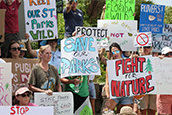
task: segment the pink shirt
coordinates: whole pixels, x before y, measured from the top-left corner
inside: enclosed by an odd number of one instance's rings
[[[33,103],[29,103],[28,106],[38,106],[38,105]],[[15,105],[13,106],[17,106],[19,105]]]
[[[0,2],[0,9],[6,9],[5,18],[5,33],[15,33],[19,32],[18,15],[18,9],[20,5],[21,4],[17,1],[19,0],[15,0],[11,5],[7,5],[3,0]]]

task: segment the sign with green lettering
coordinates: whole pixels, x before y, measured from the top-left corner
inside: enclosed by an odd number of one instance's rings
[[[79,115],[92,115],[93,113],[92,114],[92,109],[90,108],[86,105],[82,111],[81,111]]]
[[[120,20],[134,20],[135,4],[135,0],[106,0],[106,6],[105,15],[105,19]]]

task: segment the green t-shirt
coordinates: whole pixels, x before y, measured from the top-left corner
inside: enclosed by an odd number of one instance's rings
[[[88,77],[86,76],[82,76],[79,78],[77,79],[81,79],[79,80],[83,82],[81,83],[80,83],[78,87],[79,87],[79,92],[77,93],[75,93],[75,85],[73,84],[66,84],[65,87],[65,91],[71,91],[76,94],[77,94],[82,97],[87,97],[89,95],[88,84]],[[73,76],[71,77],[67,77],[65,78],[71,80],[76,78],[79,76]]]

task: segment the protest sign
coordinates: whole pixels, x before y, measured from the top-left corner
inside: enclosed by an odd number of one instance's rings
[[[156,94],[172,94],[172,91],[168,89],[171,87],[172,87],[172,58],[166,58],[160,59],[159,57],[155,57],[154,59],[153,57],[154,63],[154,74],[156,78]]]
[[[172,48],[172,24],[164,24],[163,31],[163,33],[161,34],[152,34],[152,41],[153,39],[152,43],[153,41],[152,47],[152,51],[155,52],[161,52],[162,48],[167,47],[168,47]]]
[[[4,42],[5,36],[5,13],[6,9],[0,9],[0,17],[1,15],[0,20],[0,42]]]
[[[135,0],[106,0],[106,6],[105,15],[105,19],[114,20],[134,20],[135,6]]]
[[[0,66],[0,106],[11,106],[12,104],[12,92],[11,85],[12,87],[11,82],[11,63],[1,63]]]
[[[56,9],[57,13],[63,13],[63,0],[56,0]]]
[[[108,47],[108,43],[107,34],[108,29],[99,28],[93,27],[76,27],[75,31],[76,29],[76,34],[79,35],[85,35],[91,37],[95,37],[97,40],[97,47],[99,51],[101,48],[107,48]]]
[[[82,75],[100,75],[100,70],[99,59],[97,49],[97,42],[95,38],[93,37],[83,36],[85,37],[73,37],[61,40],[61,77],[66,77]]]
[[[56,12],[56,1],[54,0],[48,0],[44,1],[34,0],[27,0],[25,1],[24,2],[25,15],[26,33],[28,33],[30,36],[30,40],[36,41],[41,40],[55,38],[55,36],[58,37],[57,25]]]
[[[73,94],[70,92],[53,92],[53,95],[50,96],[45,93],[34,93],[34,102],[39,106],[54,106],[54,115],[73,115],[73,109],[74,105],[73,100]]]
[[[140,17],[139,32],[147,32],[158,33],[162,33],[164,18],[165,6],[161,5],[149,4],[141,4],[140,9]]]
[[[110,38],[108,44],[108,48],[105,49],[108,50],[109,50],[109,46],[114,42],[118,43],[121,47],[123,51],[134,51],[138,50],[132,45],[130,44],[133,44],[133,37],[134,33],[137,33],[137,21],[125,20],[98,20],[98,27],[100,27],[108,29],[108,34]]]
[[[124,97],[137,95],[148,94],[154,93],[155,89],[155,83],[153,63],[152,56],[145,56],[143,57],[122,59],[118,60],[111,60],[107,61],[108,73],[109,84],[110,92],[110,98],[119,97]]]
[[[0,110],[2,115],[54,115],[53,112],[53,107],[42,107],[28,106],[0,106]]]
[[[78,108],[74,114],[75,115],[93,115],[92,109],[89,98],[88,96],[87,98],[82,105]]]
[[[28,84],[27,83],[28,79],[29,81],[29,75],[32,68],[33,67],[38,63],[38,60],[36,59],[15,59],[5,58],[3,59],[7,62],[11,62],[12,64],[12,75],[13,73],[12,83],[13,91],[12,90],[13,96],[15,92],[19,87],[23,86],[26,86],[26,88]]]
[[[143,33],[138,33],[134,34],[134,47],[148,46],[152,46],[152,33],[150,32],[147,32]]]

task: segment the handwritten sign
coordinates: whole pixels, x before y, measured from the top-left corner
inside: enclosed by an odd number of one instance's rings
[[[134,34],[134,47],[148,46],[152,46],[152,33],[150,32],[147,32],[143,33],[138,33]]]
[[[106,0],[106,6],[105,15],[105,19],[114,20],[134,20],[134,16],[133,15],[135,11],[135,0]]]
[[[0,9],[0,16],[1,14],[0,19],[0,42],[4,42],[5,36],[4,38],[5,32],[5,13],[6,9]]]
[[[147,32],[158,33],[162,33],[164,18],[165,6],[161,5],[149,4],[141,4],[140,9],[140,17],[139,32]]]
[[[75,115],[93,115],[92,109],[89,98],[88,96],[87,98],[82,105],[78,108],[74,114]]]
[[[93,37],[84,36],[84,37],[79,38],[75,37],[73,37],[61,40],[61,77],[65,77],[81,75],[100,75],[100,70],[98,54],[97,49],[97,42],[95,38]]]
[[[154,74],[156,77],[156,93],[159,94],[172,94],[172,91],[168,89],[172,87],[172,75],[171,77],[172,73],[172,58],[167,58],[159,59],[158,57],[154,57],[156,58],[153,58],[154,62]]]
[[[29,79],[29,75],[32,68],[33,67],[38,63],[38,60],[36,59],[15,59],[5,58],[3,59],[7,62],[11,62],[12,63],[12,67],[11,65],[12,69],[13,77],[12,82],[13,92],[12,90],[13,96],[15,92],[19,87],[23,86],[26,86],[26,88],[28,84],[27,82]]]
[[[73,101],[73,96],[71,92],[53,92],[53,95],[51,96],[46,95],[48,94],[42,93],[34,93],[35,100],[33,101],[39,106],[54,106],[54,115],[73,115],[73,106],[74,108]]]
[[[0,63],[0,106],[11,106],[12,104],[12,96],[11,81],[11,63]]]
[[[53,115],[53,107],[40,107],[26,106],[0,106],[0,110],[2,115]]]
[[[154,72],[152,56],[146,56],[142,57],[136,58],[129,59],[131,58],[116,60],[110,60],[107,62],[108,72],[109,83],[110,93],[110,98],[118,97],[122,97],[138,95],[147,94],[153,93],[155,91],[155,87]]]
[[[107,48],[108,47],[108,43],[107,34],[108,29],[99,28],[91,27],[76,27],[75,31],[76,29],[76,34],[79,35],[85,35],[91,37],[95,37],[97,40],[97,47],[100,51],[101,49],[102,48]]]
[[[137,21],[123,20],[98,20],[98,27],[102,27],[103,28],[108,29],[108,34],[110,38],[108,43],[108,47],[114,42],[118,43],[121,47],[123,51],[135,51],[137,50],[136,47],[135,47],[130,44],[133,44],[133,37],[134,33],[137,33]],[[106,48],[106,50],[109,50],[109,48]]]
[[[56,0],[56,9],[57,13],[63,13],[63,0]]]
[[[56,1],[54,0],[46,0],[42,1],[38,0],[26,0],[25,2],[24,0],[25,15],[26,33],[28,33],[30,36],[30,40],[36,41],[46,39],[55,38],[56,35],[58,37],[57,25],[56,12]]]

